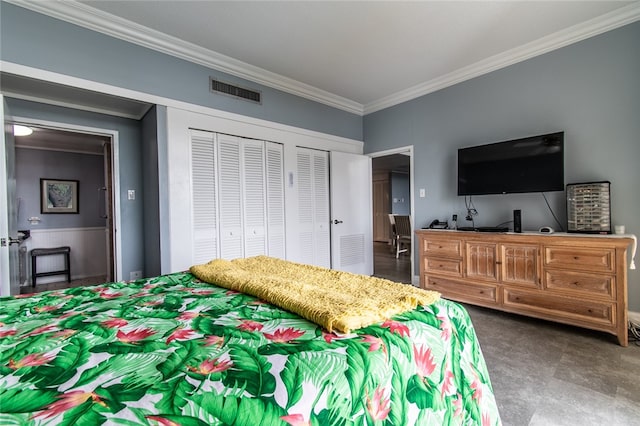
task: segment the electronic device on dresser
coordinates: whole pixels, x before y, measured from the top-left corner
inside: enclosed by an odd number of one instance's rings
[[[522,221],[521,210],[517,209],[513,211],[513,222],[514,226],[513,229],[515,233],[521,233],[522,231]]]

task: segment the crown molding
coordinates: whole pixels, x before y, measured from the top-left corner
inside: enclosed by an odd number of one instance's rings
[[[168,35],[74,1],[49,1],[1,0],[15,5],[101,33],[251,81],[260,84],[358,115],[365,115],[412,100],[425,95],[566,46],[640,20],[640,2],[636,2],[608,13],[515,48],[506,51],[439,77],[369,103],[364,105],[348,99],[263,69]]]
[[[450,73],[364,105],[364,115],[388,108],[465,81],[546,53],[640,20],[640,1],[576,25],[515,48],[511,49]]]
[[[358,115],[364,114],[362,104],[252,65],[149,28],[133,22],[107,13],[75,1],[48,1],[2,0],[15,5],[107,35],[166,54],[285,92]]]

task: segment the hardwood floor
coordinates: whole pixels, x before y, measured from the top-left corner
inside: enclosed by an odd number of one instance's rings
[[[411,283],[412,279],[411,268],[411,250],[400,254],[397,260],[395,256],[395,252],[388,244],[379,242],[374,242],[374,276],[387,279],[398,282],[407,283]]]
[[[20,293],[23,294],[38,293],[44,291],[53,290],[57,290],[74,287],[95,285],[102,283],[106,281],[106,276],[98,276],[94,277],[89,277],[81,279],[73,280],[69,283],[67,281],[63,281],[41,284],[36,284],[35,288],[30,285],[26,286],[22,286]]]

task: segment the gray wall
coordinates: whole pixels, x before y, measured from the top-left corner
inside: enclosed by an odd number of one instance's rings
[[[16,195],[19,203],[18,214],[18,229],[44,229],[65,228],[104,227],[106,222],[100,217],[105,208],[102,193],[97,190],[104,186],[104,177],[103,156],[75,153],[21,148],[17,148],[15,157],[16,175]],[[75,180],[79,181],[79,192],[78,196],[79,214],[41,214],[40,197],[40,178],[52,179]],[[32,225],[26,220],[33,216],[41,218],[41,222],[37,225]]]
[[[153,106],[142,119],[142,148],[144,161],[142,162],[143,180],[144,230],[145,261],[144,276],[147,277],[160,275],[161,271],[160,223],[159,203],[160,197],[159,192],[158,143],[158,122],[157,107]]]
[[[464,198],[457,196],[456,175],[457,148],[558,131],[565,131],[565,183],[606,180],[612,182],[612,215],[614,224],[625,224],[629,233],[640,234],[640,192],[637,187],[640,182],[640,53],[640,23],[635,23],[618,29],[390,108],[364,116],[365,152],[373,152],[409,145],[414,145],[415,226],[423,226],[436,218],[449,218],[457,212],[460,226],[466,225]],[[544,225],[557,227],[541,195],[537,194],[474,196],[473,201],[479,213],[476,219],[476,225],[492,225],[512,220],[512,209],[522,209],[524,230],[535,230]],[[640,311],[640,275],[638,271],[629,271],[629,305],[631,310]],[[564,191],[546,193],[554,210],[566,227],[566,212]],[[420,188],[426,188],[426,198],[418,198]]]
[[[360,116],[340,110],[251,82],[89,30],[10,4],[0,2],[0,57],[4,60],[103,83],[253,117],[354,139],[362,140],[362,121]],[[263,92],[263,101],[260,105],[222,95],[215,95],[209,92],[209,76]]]
[[[391,206],[393,214],[408,215],[411,213],[410,208],[411,204],[410,191],[410,182],[408,174],[394,172],[390,172],[391,188]]]
[[[118,194],[120,202],[120,219],[121,223],[120,234],[122,241],[122,264],[123,278],[128,279],[131,271],[144,270],[144,241],[143,200],[141,133],[141,125],[138,121],[38,103],[6,98],[12,115],[19,117],[29,118],[118,131],[119,141],[119,164],[120,194]],[[127,189],[132,189],[136,191],[137,196],[135,200],[127,200]]]

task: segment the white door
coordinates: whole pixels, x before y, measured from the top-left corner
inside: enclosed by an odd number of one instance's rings
[[[329,161],[327,152],[298,147],[297,151],[298,197],[298,252],[292,257],[298,262],[329,268],[331,267],[331,249],[329,192]]]
[[[330,152],[331,221],[331,264],[333,269],[368,275],[373,275],[372,201],[371,192],[371,160],[369,156],[338,152]]]
[[[4,97],[0,95],[1,104],[0,109],[0,115],[3,120],[4,130],[0,136],[0,207],[0,233],[0,296],[7,296],[19,293],[18,262],[18,247],[19,243],[17,229],[17,215],[15,169],[15,157],[13,127],[6,118],[9,117],[8,110]]]

